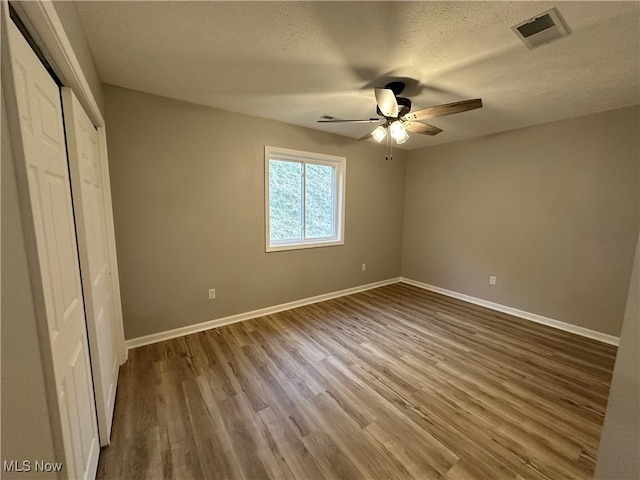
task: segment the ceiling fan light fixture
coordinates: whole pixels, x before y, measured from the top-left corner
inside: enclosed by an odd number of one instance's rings
[[[387,131],[386,127],[382,125],[376,128],[372,133],[373,138],[379,143],[386,137]]]
[[[393,139],[397,141],[408,135],[404,126],[402,122],[398,120],[392,122],[389,127],[390,133]]]
[[[402,144],[406,142],[409,138],[409,136],[406,130],[404,128],[400,136],[394,138],[397,144]]]

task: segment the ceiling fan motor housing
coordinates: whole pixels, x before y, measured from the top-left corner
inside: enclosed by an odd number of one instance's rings
[[[393,81],[384,86],[386,87],[385,88],[392,90],[394,94],[396,97],[401,94],[405,87],[405,82],[399,81]]]
[[[411,109],[411,103],[410,99],[403,97],[396,97],[399,109],[398,117],[401,117],[408,113]]]

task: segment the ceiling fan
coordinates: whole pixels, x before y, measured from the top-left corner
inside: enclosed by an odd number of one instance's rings
[[[401,81],[395,81],[387,84],[384,88],[375,88],[375,96],[377,104],[377,113],[384,118],[384,123],[360,139],[365,140],[372,137],[379,143],[389,134],[398,145],[407,141],[409,137],[407,131],[432,136],[442,132],[440,128],[423,122],[431,118],[464,112],[482,107],[482,100],[478,98],[430,107],[411,112],[411,99],[399,96],[405,88],[405,83]],[[317,122],[322,123],[375,123],[383,120],[376,117],[356,120],[346,120],[333,117],[324,114]]]

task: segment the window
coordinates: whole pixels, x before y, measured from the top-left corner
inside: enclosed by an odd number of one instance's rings
[[[344,244],[344,220],[345,158],[266,146],[265,152],[266,252],[273,251],[339,245]]]

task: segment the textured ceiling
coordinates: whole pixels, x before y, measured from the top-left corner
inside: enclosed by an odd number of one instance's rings
[[[434,138],[413,134],[403,148],[411,149],[485,135],[640,103],[640,2],[168,2],[83,2],[76,4],[101,80],[110,84],[358,138],[373,128],[366,124],[319,124],[315,122],[323,113],[342,118],[365,118],[376,115],[373,88],[398,78],[411,79],[403,95],[411,97],[414,110],[443,103],[481,97],[485,108],[430,121],[445,131]],[[509,27],[556,6],[572,34],[535,50],[526,49]]]

